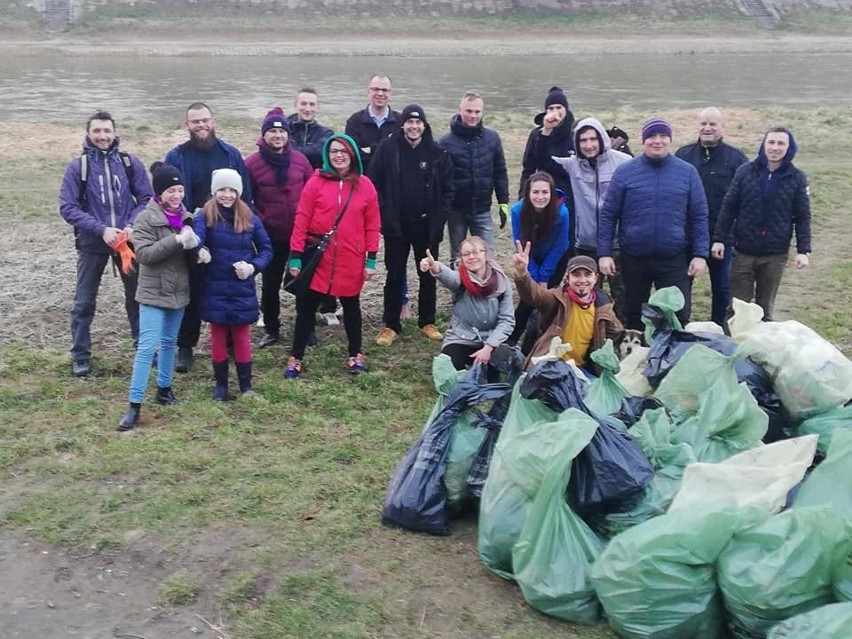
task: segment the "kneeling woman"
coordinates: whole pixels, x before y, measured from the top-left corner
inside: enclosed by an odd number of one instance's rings
[[[479,363],[488,364],[495,349],[507,341],[515,325],[511,281],[494,261],[489,258],[486,242],[481,237],[475,236],[465,239],[460,248],[461,263],[455,271],[434,260],[430,252],[420,263],[420,270],[429,272],[443,285],[455,294],[450,325],[444,336],[442,352],[450,356],[456,369],[463,370],[469,365]]]

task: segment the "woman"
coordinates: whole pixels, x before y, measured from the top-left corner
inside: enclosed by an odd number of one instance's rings
[[[244,394],[252,392],[252,352],[250,340],[250,325],[257,321],[259,314],[254,277],[268,265],[272,258],[272,245],[262,222],[240,198],[244,187],[240,174],[232,169],[224,168],[213,171],[211,179],[211,197],[195,216],[194,229],[200,240],[208,259],[201,278],[200,313],[202,319],[209,322],[212,360],[216,387],[211,397],[216,401],[228,400],[229,337],[232,345],[240,392]]]
[[[364,174],[356,143],[348,135],[336,134],[327,140],[322,151],[323,167],[317,170],[305,186],[298,206],[291,241],[290,273],[294,278],[300,274],[307,239],[315,240],[335,228],[328,247],[321,257],[307,292],[298,299],[294,341],[284,374],[285,378],[294,379],[300,376],[304,354],[314,322],[314,316],[324,295],[331,295],[340,298],[348,344],[348,355],[344,365],[351,374],[364,372],[364,356],[362,350],[362,317],[360,303],[360,293],[365,283],[375,272],[381,225],[377,193],[373,183]]]
[[[555,187],[555,181],[549,173],[541,171],[533,174],[525,183],[523,199],[514,205],[511,210],[513,239],[523,245],[530,244],[531,248],[528,271],[534,283],[546,289],[559,285],[563,275],[569,247],[569,213],[564,203],[564,194]],[[517,344],[526,330],[527,336],[522,350],[526,355],[539,333],[537,316],[530,322],[535,308],[521,299],[515,311],[515,328],[508,341]]]
[[[179,403],[171,388],[177,336],[185,308],[189,301],[189,276],[186,252],[196,247],[200,241],[191,227],[192,217],[183,205],[184,189],[182,177],[177,168],[158,162],[151,165],[152,182],[155,195],[134,222],[133,239],[139,267],[139,275],[136,299],[140,306],[140,326],[139,341],[135,357],[129,395],[129,408],[119,423],[118,430],[127,432],[138,424],[155,354],[159,347],[156,402],[164,406]]]
[[[444,336],[442,352],[449,355],[456,370],[463,370],[469,365],[480,363],[488,364],[495,349],[506,342],[514,327],[514,320],[511,282],[497,264],[489,258],[486,241],[476,235],[463,241],[460,248],[461,263],[456,271],[434,260],[430,251],[420,262],[421,271],[429,271],[442,284],[454,293],[454,301],[450,325]]]

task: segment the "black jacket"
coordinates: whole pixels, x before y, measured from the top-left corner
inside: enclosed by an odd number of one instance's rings
[[[704,148],[698,142],[681,147],[676,153],[677,157],[691,164],[697,169],[703,185],[708,204],[709,222],[709,232],[713,233],[723,199],[732,181],[737,168],[748,161],[744,153],[738,149],[720,140],[717,146],[712,148],[709,156],[705,155]]]
[[[389,109],[388,117],[379,128],[371,117],[368,108],[366,108],[351,115],[346,122],[345,133],[354,139],[358,145],[363,167],[366,172],[381,141],[400,129],[402,124],[400,113]]]
[[[562,165],[553,160],[551,156],[562,157],[567,157],[575,154],[573,130],[573,115],[569,110],[564,121],[547,136],[542,135],[541,125],[530,132],[523,155],[522,170],[518,199],[523,199],[524,185],[527,179],[536,171],[546,171],[554,178],[557,188],[567,195],[567,201],[572,202],[572,193],[570,179]]]
[[[508,176],[502,142],[499,135],[494,131],[479,124],[475,127],[465,126],[457,114],[451,119],[450,132],[439,139],[439,145],[447,151],[452,159],[455,194],[452,208],[469,213],[482,213],[491,209],[492,193],[496,195],[498,204],[509,204]]]
[[[794,229],[796,234],[797,253],[809,253],[811,249],[811,215],[807,181],[805,174],[791,163],[797,147],[791,134],[789,149],[781,165],[770,177],[762,144],[757,159],[741,166],[736,172],[730,188],[724,198],[716,227],[713,234],[713,242],[722,242],[745,254],[760,256],[788,253]]]
[[[289,137],[292,147],[306,155],[313,169],[322,168],[322,150],[325,143],[334,133],[332,129],[323,126],[315,121],[305,122],[300,120],[298,114],[293,114],[289,117],[290,131]]]
[[[401,128],[389,138],[381,142],[368,170],[368,176],[374,184],[378,193],[382,225],[382,234],[386,237],[403,237],[403,225],[406,218],[402,209],[403,196],[401,190],[401,159],[402,145],[408,145]],[[448,217],[454,192],[452,176],[452,162],[448,153],[434,142],[428,123],[421,142],[428,157],[428,165],[424,173],[426,180],[425,190],[427,199],[426,214],[430,244],[437,247],[443,239],[443,230]]]

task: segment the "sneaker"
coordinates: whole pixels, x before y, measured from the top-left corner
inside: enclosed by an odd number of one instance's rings
[[[91,368],[90,364],[88,360],[76,360],[71,363],[71,370],[72,376],[77,377],[88,377],[91,373]]]
[[[269,333],[265,333],[258,343],[258,348],[264,348],[271,345],[276,344],[279,340],[279,335]]]
[[[340,324],[340,321],[337,316],[335,312],[328,312],[320,314],[321,316],[328,326],[336,326]]]
[[[413,319],[413,314],[409,303],[407,302],[401,306],[400,317],[401,320]]]
[[[350,374],[356,375],[364,372],[365,368],[364,361],[364,357],[363,353],[359,353],[353,357],[348,357],[346,361],[346,365],[348,370]]]
[[[302,371],[302,365],[301,360],[297,359],[293,356],[290,356],[288,360],[287,365],[284,371],[284,377],[287,379],[294,379],[299,377]]]
[[[160,405],[176,405],[180,403],[178,399],[174,394],[171,387],[158,387],[155,399],[156,403]]]
[[[380,346],[389,346],[393,344],[396,340],[398,336],[398,333],[392,329],[388,327],[384,327],[380,332],[376,340],[376,344]]]
[[[434,324],[428,324],[423,326],[420,330],[425,336],[431,340],[438,341],[443,340],[443,334],[438,330]]]

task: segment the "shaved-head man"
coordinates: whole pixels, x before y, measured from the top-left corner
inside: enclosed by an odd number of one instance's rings
[[[693,165],[698,171],[706,194],[708,205],[709,232],[712,236],[723,200],[738,167],[748,161],[742,151],[724,142],[724,116],[719,108],[711,106],[703,109],[698,116],[698,140],[694,143],[681,147],[675,155]],[[721,260],[711,256],[708,261],[712,297],[711,320],[722,326],[730,300],[729,277],[731,259],[731,251],[727,250]]]

